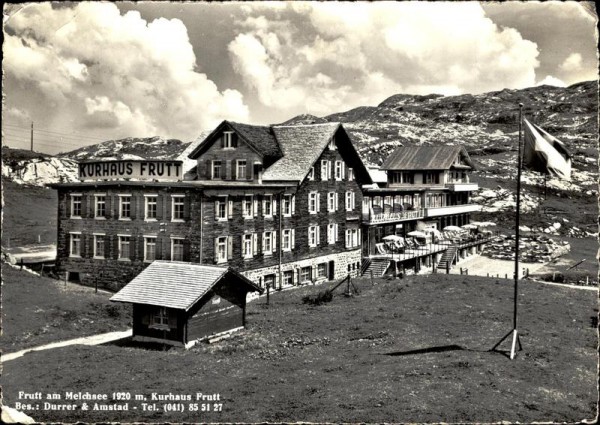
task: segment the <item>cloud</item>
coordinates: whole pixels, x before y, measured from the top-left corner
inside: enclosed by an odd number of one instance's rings
[[[160,18],[148,23],[135,11],[122,15],[113,3],[82,2],[73,7],[54,7],[49,3],[32,4],[23,8],[8,19],[4,50],[4,69],[7,74],[25,87],[31,88],[56,105],[49,113],[55,115],[51,121],[63,121],[67,119],[81,129],[111,132],[110,137],[159,135],[187,140],[195,138],[201,130],[211,128],[224,118],[246,121],[249,113],[241,93],[234,90],[220,90],[206,75],[196,71],[196,58],[185,27],[181,20]]]
[[[544,79],[537,83],[536,86],[545,85],[549,85],[559,87],[567,87],[566,83],[559,79],[550,75],[547,75]]]
[[[235,70],[251,92],[255,93],[263,105],[282,108],[294,113],[326,114],[360,105],[375,104],[398,92],[425,94],[433,92],[444,94],[479,93],[504,87],[521,88],[534,85],[539,52],[536,44],[523,38],[514,28],[500,28],[487,17],[478,3],[378,2],[368,3],[298,2],[276,12],[246,8],[247,18],[239,24],[241,33],[227,46]]]
[[[564,61],[559,67],[562,71],[569,72],[578,71],[582,69],[582,55],[579,53],[571,53]]]

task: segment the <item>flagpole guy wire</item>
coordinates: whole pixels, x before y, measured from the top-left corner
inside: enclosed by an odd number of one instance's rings
[[[519,229],[520,221],[521,175],[523,158],[522,157],[521,143],[522,139],[522,114],[523,104],[519,102],[519,128],[518,147],[517,170],[516,209],[515,228],[515,260],[514,283],[514,294],[513,298],[514,302],[513,313],[513,329],[504,336],[490,351],[493,351],[503,342],[512,335],[512,342],[510,356],[511,361],[515,357],[517,343],[520,351],[522,347],[518,331],[518,305],[517,301],[518,295],[519,263],[519,246],[520,234]]]

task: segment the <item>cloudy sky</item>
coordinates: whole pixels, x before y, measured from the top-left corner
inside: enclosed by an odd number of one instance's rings
[[[4,96],[3,119],[4,144],[15,147],[29,147],[29,128],[33,120],[36,149],[52,153],[115,138],[162,136],[190,141],[225,118],[255,124],[279,123],[303,112],[322,116],[362,105],[375,105],[396,93],[451,95],[527,87],[545,83],[562,86],[597,78],[594,4],[574,2],[514,2],[492,3],[393,2],[195,3],[46,3],[11,5],[4,7]]]

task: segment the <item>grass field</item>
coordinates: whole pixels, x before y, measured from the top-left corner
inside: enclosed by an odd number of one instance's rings
[[[69,284],[65,288],[64,283],[44,277],[39,277],[25,271],[20,271],[3,263],[2,268],[2,329],[1,346],[4,352],[12,352],[31,347],[61,340],[116,330],[123,330],[130,326],[131,318],[131,309],[126,306],[109,302],[110,293],[95,294],[93,288],[87,288]]]
[[[126,412],[37,411],[27,412],[38,421],[255,422],[305,421],[314,422],[410,422],[575,421],[596,416],[597,389],[597,291],[556,287],[532,282],[519,285],[520,331],[523,349],[512,362],[504,353],[488,351],[512,327],[512,284],[482,277],[449,275],[411,276],[399,281],[382,281],[373,287],[368,280],[356,280],[360,294],[349,298],[337,292],[330,303],[314,307],[301,303],[304,295],[321,291],[322,287],[310,287],[273,294],[268,307],[263,298],[248,304],[248,329],[231,338],[211,345],[203,344],[187,351],[180,349],[144,349],[132,344],[70,347],[28,354],[3,365],[2,381],[4,402],[14,407],[18,391],[43,392],[87,391],[110,394],[118,390],[150,397],[152,392],[180,394],[219,393],[224,411],[171,413],[130,410]]]

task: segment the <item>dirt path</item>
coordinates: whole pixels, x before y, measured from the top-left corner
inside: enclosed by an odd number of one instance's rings
[[[34,351],[39,351],[57,348],[72,345],[97,345],[109,342],[128,337],[132,335],[132,331],[130,328],[129,330],[112,332],[94,335],[56,342],[43,345],[22,350],[12,353],[2,354],[1,359],[2,363],[9,361],[22,356],[27,353]]]

